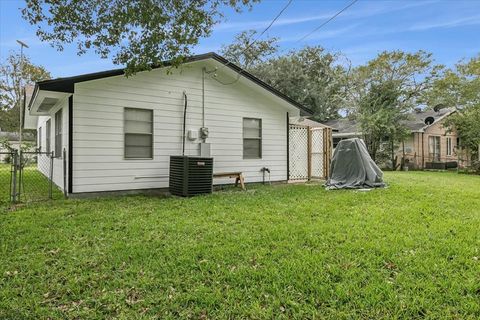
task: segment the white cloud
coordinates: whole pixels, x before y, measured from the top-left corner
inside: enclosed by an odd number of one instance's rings
[[[232,22],[227,22],[221,23],[215,26],[215,31],[233,31],[254,29],[266,27],[271,23],[271,20],[258,20],[256,21]],[[316,21],[325,19],[330,17],[332,15],[326,14],[321,15],[309,16],[291,18],[279,19],[272,25],[276,27],[303,23],[305,22]]]
[[[474,25],[480,24],[480,15],[477,15],[464,18],[453,18],[449,20],[439,21],[438,20],[429,22],[425,22],[414,25],[409,28],[408,27],[408,31],[420,31],[441,28],[451,28],[463,26]]]
[[[396,1],[390,1],[382,2],[375,1],[371,2],[359,2],[355,4],[337,18],[348,17],[355,19],[365,18],[390,12],[399,11],[409,9],[416,7],[428,5],[437,2],[435,1],[427,1],[408,3],[403,3]],[[252,21],[223,22],[215,26],[214,31],[240,31],[252,29],[258,29],[266,27],[271,23],[271,20],[256,20]],[[279,18],[273,25],[272,28],[277,27],[299,24],[315,21],[320,21],[328,19],[338,12],[337,10],[324,13],[319,13],[314,15]]]
[[[357,28],[361,24],[353,24],[345,27],[327,30],[322,30],[309,36],[306,40],[318,40],[332,38],[339,36],[353,30]],[[286,37],[280,38],[279,42],[288,42],[297,41],[300,37],[301,36],[297,34],[297,35],[289,37]]]

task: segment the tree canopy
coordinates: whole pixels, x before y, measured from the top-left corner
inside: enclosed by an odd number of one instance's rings
[[[441,66],[435,65],[431,54],[421,51],[410,53],[398,51],[383,52],[365,64],[357,67],[353,71],[349,79],[347,93],[348,104],[351,117],[358,119],[369,151],[372,158],[381,161],[390,158],[392,166],[396,168],[396,160],[393,152],[408,133],[405,123],[414,107],[418,106],[424,93],[431,87],[432,81],[438,77]]]
[[[251,70],[252,73],[282,92],[308,107],[314,112],[313,118],[318,121],[324,121],[340,117],[339,111],[344,105],[343,99],[344,95],[343,92],[347,80],[345,68],[339,62],[340,54],[327,52],[324,48],[318,46],[314,47],[306,47],[297,51],[291,51],[285,55],[271,58],[263,62],[255,64]]]
[[[234,40],[231,44],[222,46],[221,54],[230,61],[240,66],[245,69],[251,70],[255,65],[263,62],[267,59],[272,57],[278,50],[278,38],[275,37],[263,39],[256,39],[257,31],[253,30],[249,30],[240,33],[236,35]]]
[[[432,89],[428,92],[427,96],[429,100],[439,104],[456,107],[458,111],[446,120],[445,125],[451,129],[456,129],[460,137],[462,146],[472,151],[472,154],[476,159],[480,153],[480,55],[469,60],[459,63],[452,69],[446,70],[442,77],[434,82]]]
[[[31,62],[27,56],[23,56],[23,63],[20,55],[15,53],[11,53],[0,65],[0,128],[5,131],[17,131],[19,126],[19,109],[23,93],[23,87],[26,85],[32,85],[37,81],[45,80],[50,78],[50,73],[44,67],[35,65]]]
[[[210,36],[213,26],[222,18],[222,10],[229,6],[238,12],[245,8],[250,8],[253,3],[260,0],[198,0],[194,1],[160,0],[129,1],[123,0],[59,0],[55,1],[43,0],[26,0],[26,6],[22,11],[23,17],[30,23],[37,26],[37,34],[40,39],[49,43],[59,50],[63,50],[65,44],[76,43],[79,56],[92,50],[103,58],[111,57],[114,64],[126,65],[126,74],[129,75],[141,70],[148,70],[153,65],[159,65],[166,60],[171,60],[175,63],[180,63],[183,58],[191,54],[191,48],[198,44],[200,38]]]

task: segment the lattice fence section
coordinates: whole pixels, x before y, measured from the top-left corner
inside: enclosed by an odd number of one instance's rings
[[[309,178],[308,167],[308,127],[301,126],[295,125],[290,125],[289,132],[289,180],[306,180]]]
[[[314,178],[324,178],[325,176],[324,163],[325,159],[324,138],[324,128],[312,128],[311,131],[311,176]]]

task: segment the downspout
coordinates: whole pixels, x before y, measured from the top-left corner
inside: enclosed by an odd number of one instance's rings
[[[205,75],[206,69],[204,66],[202,69],[202,128],[205,128]],[[205,138],[204,141],[205,143]]]
[[[184,103],[183,122],[182,142],[182,156],[186,155],[185,154],[185,145],[186,127],[186,117],[188,101],[187,95],[185,91],[183,91]]]
[[[73,93],[68,99],[68,193],[73,193]]]
[[[290,175],[289,164],[290,164],[289,157],[289,114],[287,111],[286,116],[286,129],[287,135],[286,135],[287,153],[287,183],[290,179]]]

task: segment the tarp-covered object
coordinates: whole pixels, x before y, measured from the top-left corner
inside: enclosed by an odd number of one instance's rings
[[[383,173],[371,158],[368,152],[365,144],[363,140],[358,138],[353,138],[340,141],[335,150],[332,159],[330,177],[326,184],[327,189],[352,189],[385,187],[383,180]]]

